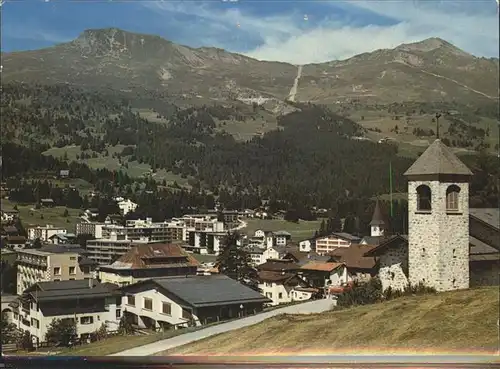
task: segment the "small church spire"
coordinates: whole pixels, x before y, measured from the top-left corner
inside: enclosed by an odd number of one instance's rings
[[[376,237],[381,236],[383,235],[385,223],[383,219],[382,215],[378,198],[377,198],[372,219],[370,223],[371,231],[371,236]]]

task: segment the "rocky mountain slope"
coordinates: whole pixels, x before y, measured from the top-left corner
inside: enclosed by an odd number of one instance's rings
[[[219,101],[224,100],[242,100],[248,103],[256,102],[262,104],[273,102],[272,109],[280,113],[280,101],[287,99],[298,74],[298,67],[287,63],[260,61],[241,55],[214,48],[192,48],[176,44],[156,36],[137,34],[113,28],[107,29],[86,30],[75,40],[48,48],[37,50],[2,54],[3,71],[2,76],[4,82],[14,81],[33,82],[48,84],[61,83],[93,87],[109,87],[126,91],[133,90],[154,90],[166,93],[172,97]],[[477,58],[440,39],[429,39],[418,43],[403,45],[391,50],[380,50],[355,56],[347,60],[303,66],[297,85],[295,101],[308,101],[330,104],[353,101],[382,104],[412,100],[430,102],[489,103],[498,101],[498,59]]]

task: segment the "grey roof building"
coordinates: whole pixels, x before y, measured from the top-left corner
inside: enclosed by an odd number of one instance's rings
[[[457,158],[455,154],[440,140],[436,139],[426,150],[413,164],[404,174],[406,176],[452,175],[472,176],[473,174],[467,166]]]
[[[148,327],[152,325],[156,328],[168,326],[181,326],[200,325],[221,320],[252,314],[263,310],[264,304],[272,302],[256,291],[224,275],[211,275],[207,276],[194,276],[155,278],[143,281],[120,288],[124,295],[122,305],[123,309],[136,325]]]

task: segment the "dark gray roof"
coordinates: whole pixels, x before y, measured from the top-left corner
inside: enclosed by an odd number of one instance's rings
[[[359,241],[360,239],[361,238],[348,233],[342,232],[333,232],[335,233],[331,233],[331,235],[337,236],[337,237],[351,241]]]
[[[469,239],[470,248],[469,261],[498,261],[500,255],[499,251],[485,243],[479,240],[472,236],[470,236]]]
[[[500,229],[500,209],[496,208],[470,208],[469,211],[470,215],[471,215],[486,223],[490,224],[498,229]]]
[[[372,245],[379,245],[382,241],[386,239],[384,236],[366,236],[361,240],[364,240],[367,244]]]
[[[378,199],[377,198],[375,206],[374,211],[371,222],[370,221],[370,226],[376,225],[376,226],[380,225],[384,225],[385,223],[382,216]]]
[[[75,253],[82,254],[86,253],[86,249],[85,251],[79,244],[66,244],[62,245],[48,245],[41,248],[40,247],[40,251],[52,253]]]
[[[208,276],[171,277],[152,279],[155,283],[169,292],[195,307],[211,306],[233,304],[247,302],[268,302],[269,300],[259,293],[224,275],[212,275]]]
[[[81,256],[79,260],[79,265],[83,266],[88,265],[86,266],[98,265],[98,262],[95,261],[91,259],[86,256]]]
[[[290,233],[286,231],[280,230],[281,231],[276,231],[272,233],[276,236],[280,236],[291,237],[291,234]]]
[[[404,174],[405,176],[420,175],[452,174],[459,175],[466,175],[470,176],[473,174],[467,166],[461,161],[457,157],[447,146],[438,139],[432,143]]]
[[[263,254],[265,250],[263,248],[256,246],[248,246],[244,248],[248,253],[257,254]]]
[[[47,282],[40,282],[25,291],[38,301],[50,301],[74,299],[83,299],[90,298],[111,296],[113,291],[118,286],[108,283],[101,283],[95,280],[71,280],[67,281]]]

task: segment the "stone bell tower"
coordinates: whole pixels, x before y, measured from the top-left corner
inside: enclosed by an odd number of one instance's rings
[[[434,287],[438,291],[443,291],[469,288],[469,184],[472,173],[456,156],[447,146],[437,138],[404,174],[408,180],[408,213],[409,226],[408,245],[409,281],[413,286],[421,282],[428,286]]]

